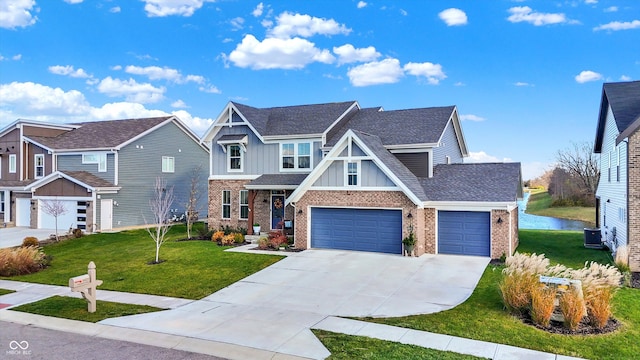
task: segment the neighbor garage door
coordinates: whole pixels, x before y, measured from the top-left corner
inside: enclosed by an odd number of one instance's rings
[[[338,208],[311,208],[311,248],[322,248],[365,251],[400,254],[402,246],[402,212],[398,210],[366,209]]]
[[[443,211],[438,211],[438,253],[445,254],[478,255],[476,256],[490,256],[490,212]]]
[[[77,201],[59,201],[59,204],[63,206],[67,213],[58,215],[57,222],[57,226],[58,230],[65,230],[76,227],[77,221]],[[47,214],[43,207],[45,200],[39,200],[38,225],[39,229],[56,229],[56,219],[54,216]]]

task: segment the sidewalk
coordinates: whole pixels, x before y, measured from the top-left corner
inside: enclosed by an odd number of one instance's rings
[[[54,295],[76,297],[80,297],[79,293],[72,293],[68,287],[37,284],[0,280],[0,288],[15,290],[15,292],[0,297],[0,320],[86,335],[194,352],[234,359],[267,359],[288,360],[309,358],[322,359],[328,356],[326,352],[318,351],[315,355],[306,353],[304,357],[293,354],[218,341],[213,341],[187,327],[182,323],[170,333],[108,325],[101,323],[96,324],[5,310],[14,306],[37,301]],[[363,336],[439,350],[449,351],[500,360],[512,359],[559,360],[578,359],[570,357],[499,344],[403,328],[348,319],[328,315],[310,328],[345,334]],[[185,308],[187,304],[195,305],[201,301],[140,294],[98,290],[96,297],[100,300],[124,303],[146,305],[169,309]]]

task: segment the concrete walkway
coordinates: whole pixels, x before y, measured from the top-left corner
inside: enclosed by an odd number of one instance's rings
[[[36,237],[39,240],[45,240],[49,239],[51,235],[55,233],[55,229],[32,229],[25,227],[7,227],[9,228],[0,227],[0,248],[7,248],[21,245],[25,237],[30,236]],[[64,235],[67,233],[67,229],[58,229],[58,235]]]
[[[345,334],[366,336],[441,350],[445,350],[497,359],[570,359],[565,357],[502,345],[407,329],[346,319],[334,316],[396,316],[407,311],[437,311],[455,306],[451,301],[463,302],[473,290],[478,279],[471,285],[467,294],[462,296],[453,290],[453,298],[447,298],[445,290],[454,288],[452,281],[462,281],[454,271],[448,279],[441,265],[455,263],[456,258],[437,256],[416,258],[388,257],[381,263],[382,255],[359,253],[341,258],[341,252],[307,251],[289,257],[210,296],[198,301],[98,290],[98,299],[126,303],[142,304],[172,309],[153,313],[108,319],[96,324],[92,324],[10,311],[0,310],[0,320],[40,326],[53,329],[202,353],[233,359],[291,359],[300,358],[323,359],[331,354],[309,329],[320,329]],[[54,295],[77,296],[66,287],[32,284],[0,280],[0,288],[16,290],[17,293],[0,296],[0,302],[10,306],[35,301]],[[462,263],[477,263],[467,270],[479,278],[483,271],[472,270],[477,266],[483,269],[488,259],[468,258],[456,259]],[[414,286],[423,278],[436,279],[430,291],[415,292],[404,288]],[[393,277],[400,270],[409,274],[410,282]],[[389,282],[382,281],[375,285],[376,274],[389,276]],[[351,279],[348,275],[364,271],[367,276]],[[351,270],[336,273],[333,264]],[[357,265],[348,263],[357,258],[361,260]],[[435,302],[437,294],[442,294],[438,297],[443,304]],[[348,290],[350,295],[340,294]],[[361,283],[352,283],[358,279]]]

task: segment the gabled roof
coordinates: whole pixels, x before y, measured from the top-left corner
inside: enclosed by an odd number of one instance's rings
[[[640,81],[633,81],[631,82],[625,82],[607,83],[603,84],[600,109],[599,113],[596,137],[594,148],[594,153],[600,153],[602,149],[605,126],[607,116],[608,108],[611,108],[619,134],[624,132],[627,136],[616,138],[616,144],[632,133],[640,127],[640,121],[635,121],[640,119]]]
[[[385,111],[378,108],[360,110],[348,121],[342,127],[332,139],[328,139],[327,145],[332,146],[349,129],[358,130],[366,133],[378,135],[385,146],[412,144],[437,144],[455,111],[455,106],[448,106],[444,107],[438,107]]]
[[[277,190],[288,189],[296,189],[309,174],[264,174],[246,184],[244,188],[251,189]]]
[[[78,127],[77,125],[69,124],[64,124],[39,121],[24,119],[19,119],[0,129],[0,137],[13,130],[20,124],[30,125],[36,127],[58,129],[67,130],[71,130]]]
[[[56,171],[28,185],[27,188],[31,189],[32,191],[49,183],[58,179],[63,178],[68,180],[92,191],[107,190],[119,190],[119,187],[86,171]]]
[[[79,123],[80,127],[55,137],[48,137],[30,136],[29,139],[52,150],[99,149],[111,149],[116,148],[122,145],[157,126],[173,118],[173,116],[166,116],[162,117],[102,121]]]
[[[521,167],[520,163],[469,163],[467,164],[442,164],[434,166],[433,177],[429,178],[421,178],[420,181],[426,195],[425,201],[481,202],[513,202],[522,197],[522,186]]]

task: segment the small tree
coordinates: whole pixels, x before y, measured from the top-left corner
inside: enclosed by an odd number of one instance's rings
[[[44,200],[42,204],[42,210],[47,214],[54,217],[55,221],[55,237],[56,241],[59,241],[58,232],[58,217],[67,213],[68,211],[64,203],[57,199],[52,200]]]
[[[202,169],[202,165],[197,165],[199,166],[194,167],[191,173],[189,195],[185,204],[185,210],[187,234],[187,238],[191,240],[191,234],[193,222],[197,220],[197,216],[199,209],[198,205],[202,196],[199,190],[200,180]]]
[[[586,196],[594,198],[600,176],[600,171],[598,159],[596,155],[593,151],[593,147],[591,143],[587,142],[581,143],[573,143],[571,148],[558,151],[557,156],[558,166],[566,171],[577,179],[579,179],[579,183],[580,187]]]
[[[153,216],[153,225],[146,228],[147,231],[156,244],[155,264],[159,263],[159,251],[172,224],[169,217],[170,211],[174,198],[173,187],[167,189],[167,182],[164,178],[156,177],[153,193],[153,197],[149,201],[150,209]],[[143,215],[146,224],[149,225],[146,219]]]

